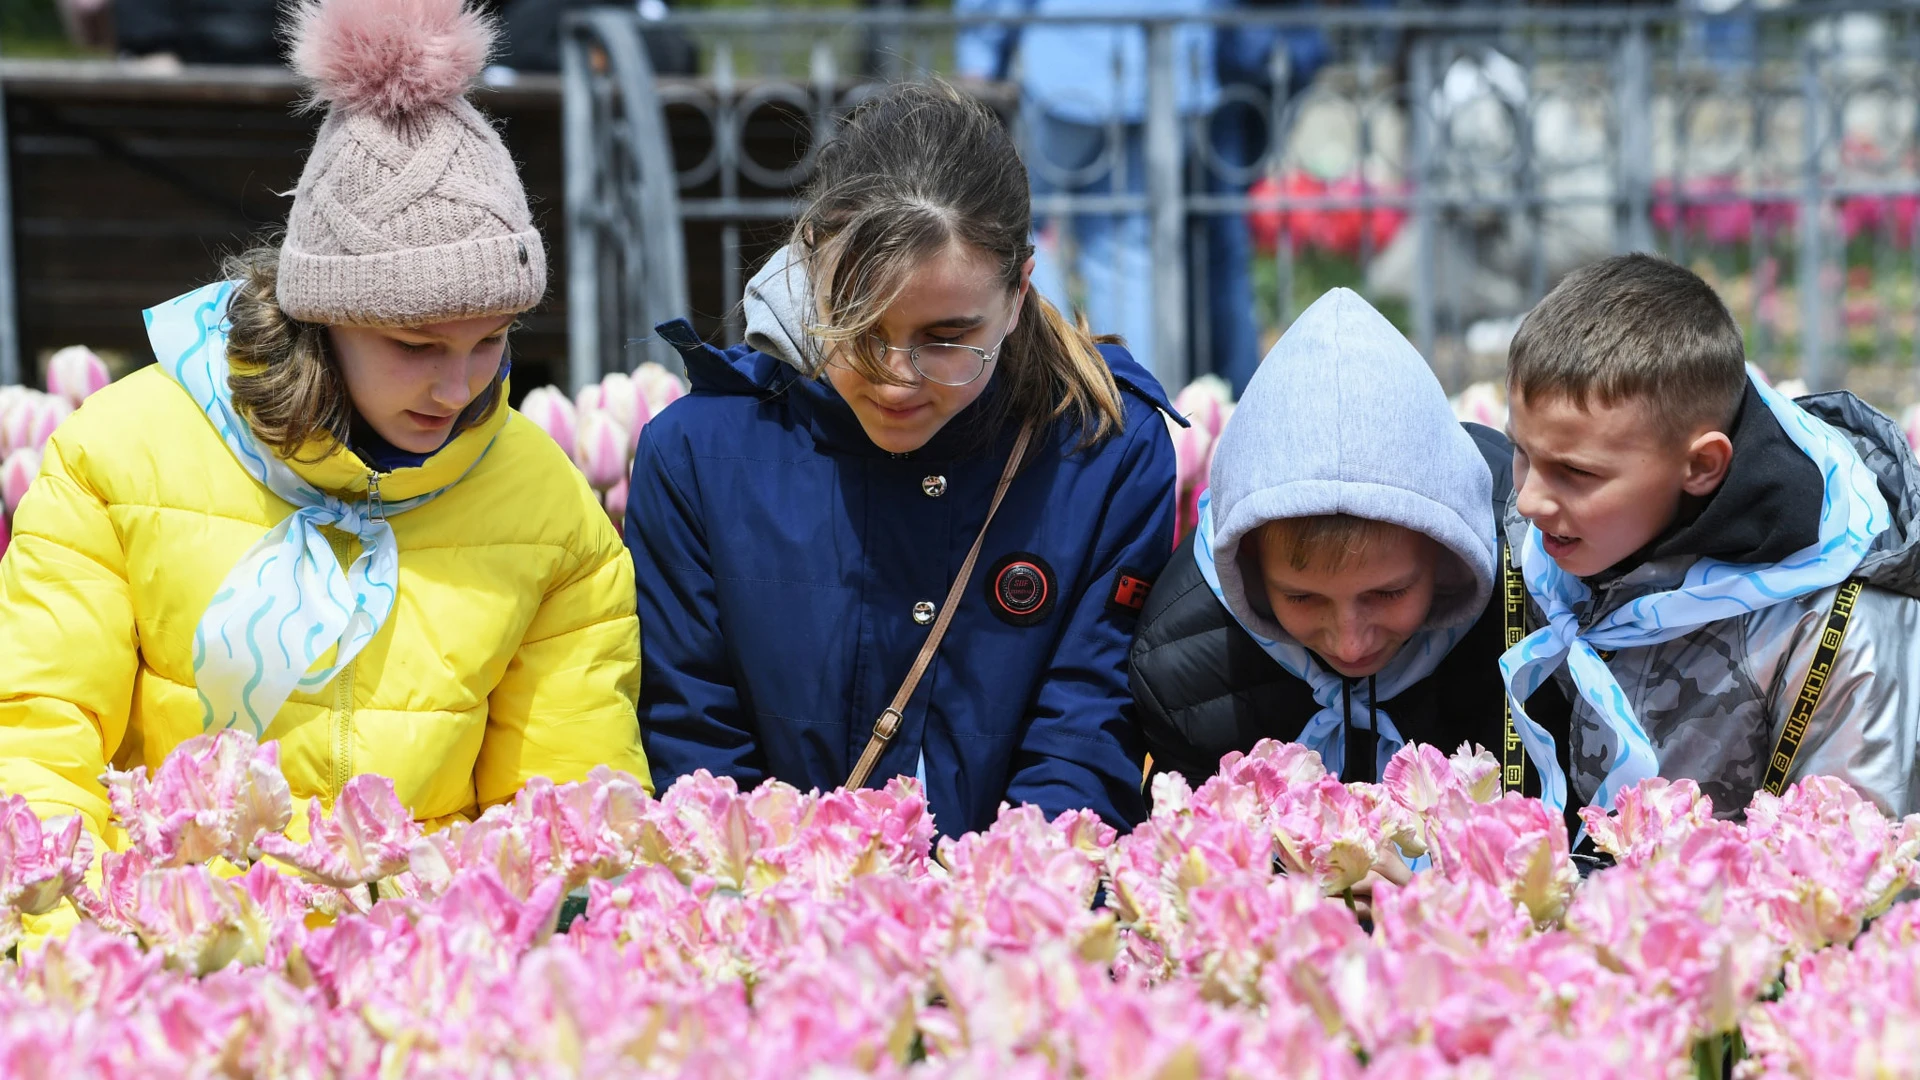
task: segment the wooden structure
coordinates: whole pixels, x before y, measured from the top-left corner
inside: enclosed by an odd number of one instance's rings
[[[221,259],[282,228],[294,186],[321,117],[298,109],[299,90],[290,72],[277,68],[157,67],[132,62],[0,60],[11,202],[12,275],[0,266],[0,287],[14,298],[23,381],[42,384],[40,364],[48,351],[73,343],[122,352],[136,363],[150,359],[140,311],[214,278]],[[517,391],[563,379],[566,354],[560,82],[555,76],[521,76],[512,86],[483,88],[474,100],[499,125],[525,179],[535,218],[549,245],[549,303],[526,318],[513,343]]]

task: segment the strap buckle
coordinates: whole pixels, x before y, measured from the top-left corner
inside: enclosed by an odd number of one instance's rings
[[[889,740],[896,734],[903,719],[902,713],[889,706],[880,716],[875,724],[873,733],[874,737],[884,742]]]

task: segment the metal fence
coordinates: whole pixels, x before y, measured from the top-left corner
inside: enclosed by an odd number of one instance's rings
[[[1713,280],[1744,327],[1755,362],[1817,388],[1851,383],[1885,405],[1912,400],[1920,331],[1920,11],[1913,4],[1856,4],[1699,14],[1661,7],[1232,11],[1185,18],[1018,18],[897,11],[758,11],[681,16],[656,24],[610,9],[571,20],[565,38],[573,382],[650,358],[672,363],[650,326],[693,305],[713,333],[738,332],[736,301],[752,263],[779,240],[821,144],[853,105],[891,79],[943,76],[983,94],[1007,117],[1033,177],[1041,286],[1109,332],[1123,332],[1170,386],[1209,370],[1240,380],[1305,303],[1332,285],[1353,285],[1397,322],[1452,387],[1497,373],[1515,322],[1568,269],[1615,251],[1662,250]],[[654,80],[642,42],[648,32],[691,35],[703,60],[699,78]]]

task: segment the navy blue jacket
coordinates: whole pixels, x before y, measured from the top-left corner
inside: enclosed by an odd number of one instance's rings
[[[625,531],[635,561],[643,663],[639,717],[650,766],[661,788],[702,767],[748,787],[773,776],[804,789],[840,786],[931,629],[913,618],[917,602],[942,603],[977,535],[1016,434],[1013,425],[982,439],[998,381],[918,452],[895,456],[875,447],[832,387],[744,344],[724,351],[707,345],[682,320],[659,328],[685,358],[693,390],[646,425],[636,455]],[[1171,557],[1175,460],[1163,413],[1173,414],[1161,386],[1120,347],[1102,350],[1124,392],[1126,429],[1089,451],[1076,452],[1077,434],[1058,424],[1042,432],[989,530],[974,578],[872,781],[913,773],[923,751],[930,809],[945,836],[988,827],[1003,801],[1035,804],[1048,815],[1088,807],[1120,829],[1143,819],[1142,749],[1125,669],[1143,592]]]

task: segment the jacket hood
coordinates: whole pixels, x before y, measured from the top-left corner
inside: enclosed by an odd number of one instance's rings
[[[747,283],[742,303],[746,324],[745,342],[754,350],[775,358],[808,376],[818,375],[825,363],[818,353],[817,344],[806,331],[813,309],[810,288],[803,261],[792,244],[776,251]]]
[[[1458,423],[1438,381],[1418,351],[1381,315],[1350,289],[1334,289],[1311,305],[1270,350],[1221,436],[1209,474],[1214,531],[1213,557],[1226,605],[1243,626],[1263,637],[1284,638],[1256,578],[1251,582],[1240,549],[1247,534],[1267,522],[1285,518],[1342,513],[1396,524],[1433,538],[1444,551],[1426,630],[1469,624],[1481,614],[1493,589],[1498,549],[1490,469],[1470,434]]]
[[[1892,514],[1890,527],[1876,539],[1855,574],[1875,586],[1920,598],[1920,465],[1903,434],[1891,419],[1844,390],[1797,399],[1802,408],[1845,434],[1874,476]]]

